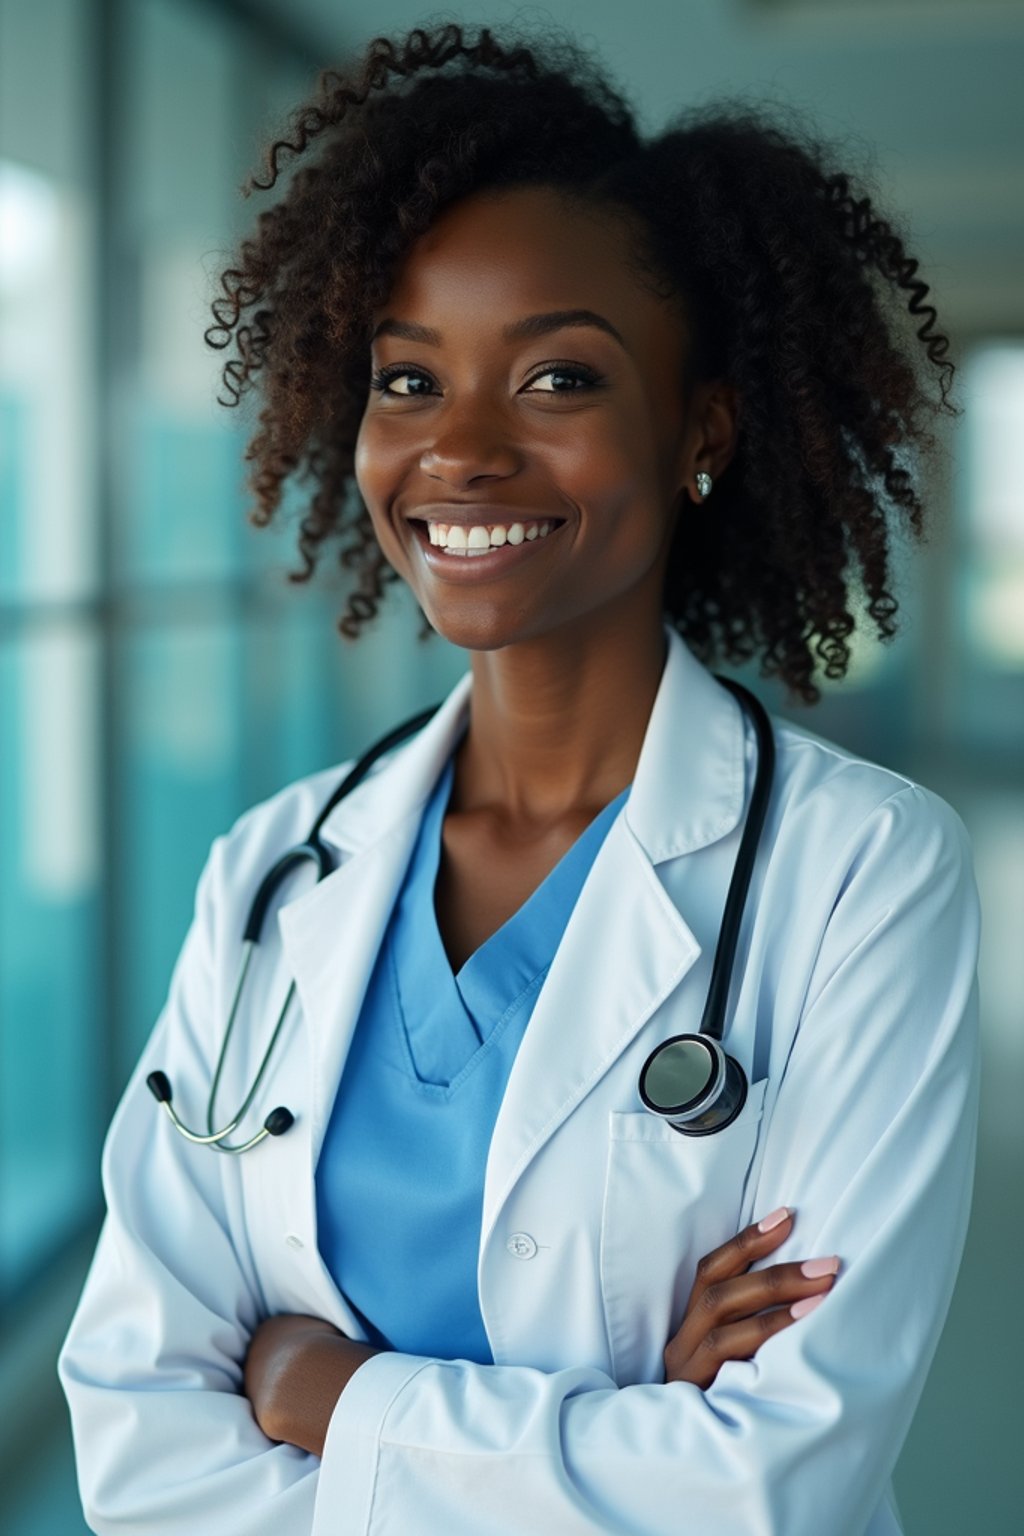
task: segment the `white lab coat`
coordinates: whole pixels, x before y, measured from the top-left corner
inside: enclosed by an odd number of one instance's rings
[[[237,1159],[185,1142],[148,1093],[146,1073],[164,1067],[185,1121],[204,1129],[207,1093],[234,984],[244,915],[260,877],[309,827],[347,765],[309,776],[249,812],[212,847],[166,1005],[111,1124],[102,1162],[108,1217],[60,1358],[87,1517],[95,1531],[231,1536],[598,1536],[821,1536],[889,1536],[900,1531],[890,1481],[947,1314],[969,1219],[977,1134],[979,905],[967,835],[958,814],[930,790],[775,716],[776,777],[741,931],[724,1045],[751,1079],[746,1108],[724,1132],[684,1138],[641,1107],[638,1069],[661,1038],[698,1028],[753,775],[755,740],[738,704],[667,625],[668,657],[627,802],[600,848],[541,991],[511,1073],[488,1151],[477,1286],[494,1365],[383,1352],[362,1366],[337,1402],[322,1459],[263,1437],[240,1386],[250,1332],[266,1313],[319,1314],[356,1339],[365,1337],[317,1253],[313,1173],[360,1003],[427,796],[466,718],[472,675],[467,670],[425,728],[383,758],[322,829],[339,865],[321,884],[286,893],[268,923],[233,1039],[217,1123],[242,1102],[291,975],[299,996],[250,1125],[281,1103],[297,1115],[289,1133]],[[662,1349],[681,1321],[699,1257],[782,1203],[796,1209],[791,1238],[754,1267],[838,1252],[843,1268],[821,1307],[763,1343],[752,1360],[724,1363],[710,1389],[664,1380]]]

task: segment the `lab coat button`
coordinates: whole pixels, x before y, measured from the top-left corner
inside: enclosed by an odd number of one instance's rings
[[[289,1233],[285,1239],[286,1245],[294,1250],[301,1250],[304,1246],[303,1240],[297,1235],[293,1233]]]
[[[530,1235],[522,1232],[516,1232],[508,1240],[506,1246],[508,1251],[514,1256],[521,1259],[531,1259],[537,1253],[537,1244]]]

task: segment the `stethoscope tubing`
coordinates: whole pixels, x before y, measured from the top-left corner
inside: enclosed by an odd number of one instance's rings
[[[698,1032],[721,1042],[736,949],[750,881],[770,797],[774,777],[775,753],[773,732],[768,714],[756,696],[737,681],[716,675],[717,680],[733,692],[753,723],[757,742],[757,767],[746,820],[727,895],[707,996]]]

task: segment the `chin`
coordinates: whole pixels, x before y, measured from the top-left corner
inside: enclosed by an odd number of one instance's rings
[[[462,605],[453,604],[440,612],[430,612],[424,609],[428,623],[435,632],[451,644],[463,650],[485,652],[496,651],[523,640],[537,638],[525,626],[521,616],[498,610],[487,611],[483,606],[466,603]]]

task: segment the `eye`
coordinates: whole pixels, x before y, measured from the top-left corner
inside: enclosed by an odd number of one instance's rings
[[[427,375],[400,365],[388,365],[374,372],[371,377],[370,388],[385,395],[392,395],[396,393],[389,388],[391,380],[399,378],[421,379],[430,382]],[[399,397],[406,398],[411,396],[399,393]]]
[[[561,389],[541,390],[540,393],[579,393],[585,389],[599,386],[603,381],[600,376],[582,365],[568,364],[552,364],[533,376],[529,383],[532,387],[539,379],[545,378],[574,380],[577,387],[570,389]]]

